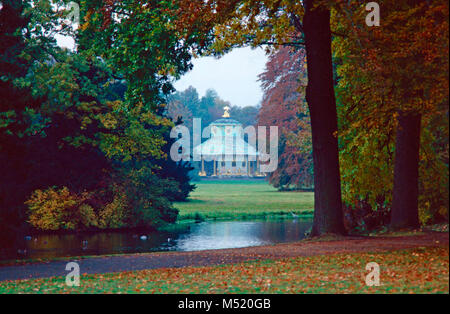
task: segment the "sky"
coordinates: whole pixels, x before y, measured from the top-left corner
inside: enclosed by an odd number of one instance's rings
[[[259,104],[262,98],[262,90],[258,81],[258,75],[263,72],[267,61],[267,56],[262,48],[252,49],[248,47],[244,48],[237,48],[219,59],[212,57],[203,57],[193,60],[194,69],[186,74],[178,81],[174,85],[177,90],[182,91],[191,86],[195,87],[201,96],[205,95],[206,90],[211,88],[215,90],[222,99],[228,101],[233,105],[242,106],[255,106]]]
[[[229,101],[233,105],[242,106],[255,106],[259,104],[262,98],[262,90],[258,81],[258,75],[264,71],[266,63],[268,59],[262,48],[251,49],[249,46],[245,48],[237,48],[219,59],[212,57],[203,57],[193,60],[193,69],[187,73],[174,83],[174,87],[180,92],[191,86],[195,87],[199,93],[200,97],[204,95],[207,89],[214,89],[223,100]],[[73,39],[69,37],[57,36],[58,45],[72,49],[74,45]]]

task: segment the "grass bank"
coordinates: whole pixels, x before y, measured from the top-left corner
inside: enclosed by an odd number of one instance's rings
[[[373,253],[336,254],[275,260],[262,260],[228,265],[199,267],[172,268],[94,275],[82,275],[80,287],[66,287],[64,277],[4,282],[0,282],[0,293],[171,293],[449,293],[449,252],[448,247],[420,248]],[[381,285],[369,287],[365,285],[365,276],[369,273],[365,269],[365,265],[370,262],[377,262],[380,266]]]
[[[270,216],[286,216],[291,217],[293,212],[296,215],[312,215],[314,206],[314,192],[280,192],[263,180],[204,180],[196,183],[197,189],[192,192],[188,202],[178,202],[173,205],[180,211],[178,221],[212,219],[241,219],[262,218]]]

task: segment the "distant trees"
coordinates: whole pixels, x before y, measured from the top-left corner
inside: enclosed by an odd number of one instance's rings
[[[190,86],[185,91],[178,91],[168,97],[167,112],[170,117],[175,120],[181,117],[184,125],[191,129],[192,127],[192,118],[201,118],[202,123],[202,127],[206,127],[212,122],[220,118],[223,114],[225,105],[231,108],[230,113],[231,117],[237,120],[243,124],[243,128],[249,125],[255,125],[258,112],[258,108],[254,106],[239,107],[231,104],[227,101],[221,99],[215,90],[211,89],[207,90],[204,96],[200,98],[197,91],[194,87]]]
[[[234,105],[231,108],[230,112],[230,116],[242,123],[244,128],[251,125],[255,125],[260,108],[255,106],[248,106],[242,107]]]

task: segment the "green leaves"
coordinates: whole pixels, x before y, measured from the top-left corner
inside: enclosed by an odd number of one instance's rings
[[[109,3],[86,1],[84,6],[87,11],[86,20],[79,35],[80,51],[102,56],[115,71],[122,74],[128,83],[126,98],[127,105],[134,106],[142,104],[154,110],[158,108],[162,100],[162,96],[174,91],[171,84],[173,79],[191,68],[190,60],[191,56],[190,52],[192,40],[183,41],[173,26],[174,21],[177,17],[173,15],[174,4],[170,2],[149,2],[145,7],[138,1],[115,2]],[[121,12],[120,19],[113,18],[113,12]]]

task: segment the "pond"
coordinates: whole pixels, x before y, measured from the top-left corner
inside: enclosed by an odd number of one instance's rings
[[[61,235],[47,234],[21,238],[17,241],[10,241],[0,240],[0,260],[38,258],[49,258],[67,256],[80,256],[125,253],[139,253],[161,251],[193,251],[214,249],[235,248],[297,241],[304,238],[312,225],[312,219],[294,219],[259,220],[245,221],[208,221],[190,224],[180,225],[172,231],[146,233],[124,232],[103,232],[91,234],[67,234]]]

